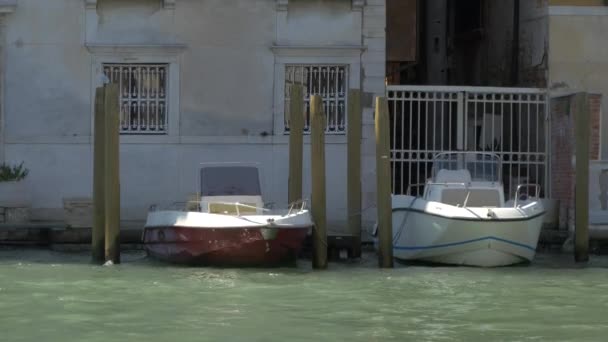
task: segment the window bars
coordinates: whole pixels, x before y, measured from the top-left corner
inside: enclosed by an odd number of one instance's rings
[[[104,73],[111,82],[119,85],[120,95],[119,101],[120,105],[120,134],[167,134],[168,90],[168,64],[103,64]]]
[[[345,134],[346,130],[347,93],[348,85],[348,65],[312,64],[299,64],[297,65],[286,65],[285,74],[285,105],[284,132],[289,134],[289,109],[291,84],[302,85],[304,90],[305,115],[304,130],[305,133],[310,133],[310,95],[321,95],[323,102],[323,107],[326,114],[326,127],[325,132],[328,134]]]

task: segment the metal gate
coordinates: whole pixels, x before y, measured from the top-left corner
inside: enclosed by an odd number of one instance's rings
[[[549,143],[548,98],[546,90],[523,88],[464,87],[433,86],[387,86],[391,126],[391,145],[392,189],[394,194],[406,194],[418,195],[431,172],[432,160],[437,153],[451,151],[468,151],[493,152],[499,155],[502,161],[503,168],[502,172],[506,198],[512,198],[518,184],[525,183],[536,183],[542,186],[541,196],[549,193],[548,158]]]

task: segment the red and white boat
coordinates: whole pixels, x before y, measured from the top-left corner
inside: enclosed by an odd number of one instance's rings
[[[262,198],[258,171],[257,167],[238,164],[203,166],[200,171],[200,201],[188,202],[187,210],[161,210],[149,211],[143,234],[143,244],[150,257],[175,263],[216,266],[276,266],[294,263],[313,224],[310,212],[305,207],[305,202],[293,203],[289,209],[279,210],[266,208]]]

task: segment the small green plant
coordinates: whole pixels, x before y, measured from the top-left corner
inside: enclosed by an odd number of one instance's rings
[[[23,161],[21,164],[14,166],[9,165],[3,162],[0,166],[0,182],[19,181],[23,179],[28,175],[29,171],[28,169],[23,167]]]

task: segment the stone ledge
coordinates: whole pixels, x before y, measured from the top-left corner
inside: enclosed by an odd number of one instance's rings
[[[2,213],[3,221],[1,222],[10,223],[25,223],[29,222],[30,218],[30,207],[4,207],[3,214]]]
[[[608,8],[605,6],[549,6],[548,11],[549,16],[608,16]]]
[[[279,44],[270,46],[271,51],[277,56],[288,57],[348,57],[359,56],[367,50],[367,46],[363,45],[289,45]]]
[[[125,44],[103,43],[86,42],[85,46],[88,51],[93,54],[136,54],[173,55],[177,55],[186,50],[187,45],[174,43],[144,44]]]
[[[160,0],[162,3],[162,7],[165,9],[174,9],[176,5],[176,0]],[[84,0],[85,4],[85,8],[90,9],[95,9],[97,8],[97,4],[99,0]],[[9,1],[17,1],[15,0],[6,0]]]
[[[0,223],[0,245],[40,245],[45,246],[63,244],[91,244],[91,228],[67,228],[64,222],[31,222],[18,224]],[[143,227],[138,225],[121,224],[120,236],[121,244],[140,244]]]
[[[351,2],[351,7],[352,11],[362,11],[363,7],[365,6],[366,0],[350,0]],[[289,0],[276,0],[276,10],[279,11],[288,11],[289,7]]]

